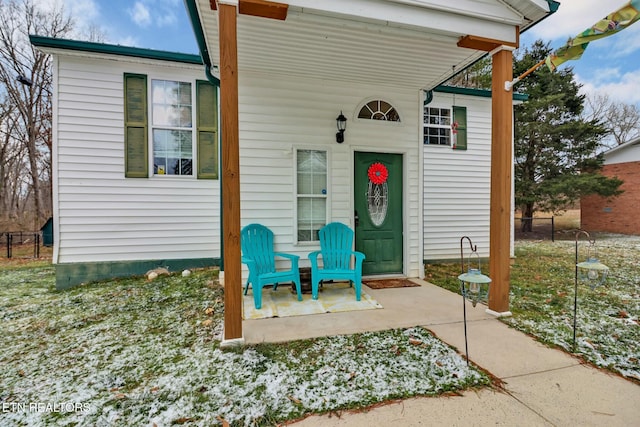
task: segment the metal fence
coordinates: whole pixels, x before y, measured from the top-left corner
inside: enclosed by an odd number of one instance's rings
[[[514,223],[515,230],[514,231],[515,240],[548,240],[555,241],[555,223],[553,215],[552,217],[537,217],[533,218],[521,217],[516,217]],[[531,231],[523,231],[523,225],[527,222],[531,222]]]
[[[12,258],[15,245],[33,245],[33,258],[40,258],[40,248],[42,239],[41,236],[41,232],[5,232],[0,234],[0,247],[3,247],[2,256],[6,256],[6,258]]]

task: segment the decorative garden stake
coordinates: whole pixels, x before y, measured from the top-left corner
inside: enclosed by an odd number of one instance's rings
[[[471,238],[464,236],[460,240],[461,269],[462,273],[458,277],[461,288],[461,293],[463,297],[463,314],[464,322],[465,348],[467,365],[469,364],[466,313],[466,306],[465,299],[470,299],[474,308],[478,301],[486,295],[488,295],[489,286],[491,279],[487,276],[481,273],[480,257],[477,252],[477,246],[472,244]],[[471,268],[469,259],[467,262],[467,271],[465,273],[463,243],[464,239],[468,240],[471,252],[470,256],[475,256],[477,260],[477,268]],[[483,285],[487,286],[483,289]]]
[[[573,334],[573,350],[575,353],[576,339],[577,309],[577,302],[578,280],[587,283],[592,290],[599,286],[604,284],[608,275],[609,269],[607,266],[599,262],[597,258],[597,252],[595,244],[595,239],[591,238],[590,234],[584,230],[579,230],[575,236],[575,270],[574,293],[574,311]],[[585,235],[589,242],[586,260],[582,262],[578,263],[578,242],[580,235]]]

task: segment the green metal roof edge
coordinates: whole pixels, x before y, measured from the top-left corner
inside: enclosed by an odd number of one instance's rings
[[[557,1],[553,0],[546,0],[549,6],[550,10],[551,13],[555,13],[558,9],[561,3]]]
[[[492,94],[491,90],[471,88],[460,87],[443,85],[439,85],[433,89],[435,92],[448,93],[473,96],[491,98]],[[519,101],[528,101],[529,95],[527,94],[517,93],[513,92],[513,99]]]
[[[37,47],[53,48],[78,51],[94,53],[109,54],[132,57],[159,60],[201,65],[203,64],[202,58],[198,55],[163,51],[141,48],[99,43],[56,38],[33,35],[29,36],[31,44]]]

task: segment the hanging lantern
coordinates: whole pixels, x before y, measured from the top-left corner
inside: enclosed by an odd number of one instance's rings
[[[461,288],[461,293],[463,297],[463,314],[465,343],[465,347],[467,366],[469,363],[469,358],[467,332],[467,321],[465,300],[471,300],[473,307],[488,294],[491,280],[489,277],[481,273],[480,258],[477,252],[477,246],[472,244],[471,238],[464,236],[460,240],[460,247],[461,269],[463,273],[458,276]],[[464,271],[464,260],[463,241],[466,239],[469,243],[471,252],[470,256],[475,256],[477,260],[477,268],[471,268],[469,260],[467,265],[468,269],[466,273]]]
[[[609,272],[609,268],[598,261],[595,240],[586,230],[579,230],[575,236],[575,270],[574,293],[574,308],[573,331],[573,348],[575,352],[576,344],[577,316],[578,294],[578,282],[580,281],[587,284],[592,290],[604,284]],[[586,236],[589,243],[586,260],[582,262],[578,262],[578,242],[581,235]]]
[[[464,297],[471,301],[474,308],[476,306],[478,301],[483,300],[488,294],[489,286],[482,286],[491,283],[491,279],[487,276],[481,273],[480,268],[469,268],[467,272],[458,276],[458,278],[461,282],[461,289]]]
[[[599,262],[598,258],[590,257],[584,261],[577,264],[576,266],[578,270],[578,279],[587,284],[592,289],[593,289],[604,284],[607,278],[610,269],[605,265]]]

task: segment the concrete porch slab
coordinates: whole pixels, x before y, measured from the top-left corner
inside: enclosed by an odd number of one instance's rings
[[[363,285],[364,290],[383,306],[383,309],[348,312],[319,314],[304,316],[250,320],[243,321],[244,338],[247,345],[263,342],[281,342],[299,339],[374,331],[423,325],[434,325],[452,323],[462,324],[463,314],[461,296],[418,279],[410,279],[421,285],[420,287],[410,287],[374,290]],[[467,303],[468,321],[484,319],[498,322],[494,317],[486,313],[479,306],[473,311],[471,304]]]

